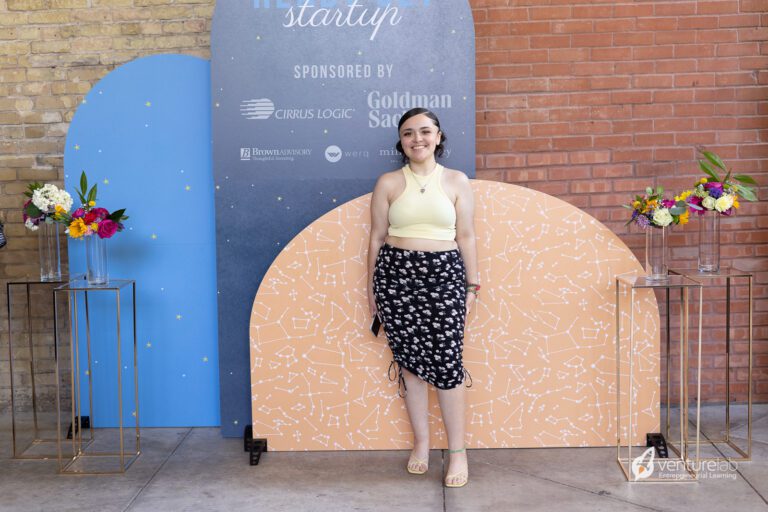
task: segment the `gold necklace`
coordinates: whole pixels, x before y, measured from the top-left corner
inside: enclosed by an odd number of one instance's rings
[[[417,175],[409,168],[410,171],[413,177],[417,184],[420,188],[420,193],[424,194],[427,186],[430,182],[431,180],[437,172],[437,164],[435,168],[431,173],[430,173],[425,183],[422,184],[416,177]]]

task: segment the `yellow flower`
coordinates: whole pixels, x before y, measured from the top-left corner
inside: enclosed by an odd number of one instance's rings
[[[692,190],[684,190],[680,195],[675,197],[675,201],[685,201],[686,198],[690,196],[693,192]]]
[[[92,207],[96,205],[96,202],[92,200],[93,201],[89,201],[88,205]]]
[[[59,214],[64,212],[66,211],[62,206],[57,204],[55,207],[55,213]]]
[[[679,216],[679,224],[683,225],[688,223],[689,221],[690,210],[686,210],[684,213]]]
[[[698,182],[702,184],[707,183],[707,178],[701,178]]]
[[[647,213],[652,210],[656,208],[658,205],[658,201],[655,199],[651,199],[653,200],[648,200],[645,205],[641,212],[642,214]]]
[[[632,204],[633,208],[636,209],[640,208],[641,204],[641,202],[636,200]]]
[[[740,205],[737,199],[734,199],[733,206],[735,208],[739,208]]]
[[[69,227],[69,235],[73,238],[78,238],[82,237],[87,230],[87,228],[82,218],[78,218],[73,220]]]

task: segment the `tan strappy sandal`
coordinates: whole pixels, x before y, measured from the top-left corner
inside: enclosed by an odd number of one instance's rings
[[[444,486],[450,488],[459,488],[465,486],[468,482],[468,470],[464,470],[464,471],[452,474],[446,475],[444,481]],[[461,453],[467,450],[463,448],[458,450],[449,450],[449,454]]]
[[[406,468],[409,474],[420,475],[425,474],[428,470],[429,465],[428,460],[423,460],[419,459],[412,454],[410,455]]]

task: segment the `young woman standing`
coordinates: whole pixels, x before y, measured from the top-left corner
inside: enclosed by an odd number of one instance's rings
[[[465,382],[471,382],[462,360],[465,321],[479,290],[474,222],[474,200],[469,180],[463,172],[444,168],[435,160],[443,154],[446,137],[435,114],[426,109],[416,108],[405,113],[399,122],[397,150],[403,155],[404,168],[381,175],[376,183],[371,200],[371,231],[368,262],[369,278],[368,294],[370,313],[380,317],[393,355],[392,369],[398,378],[414,434],[414,446],[407,465],[408,473],[426,474],[429,461],[429,439],[427,383],[437,388],[440,406],[448,438],[449,462],[444,484],[449,487],[463,487],[469,479],[465,444]]]

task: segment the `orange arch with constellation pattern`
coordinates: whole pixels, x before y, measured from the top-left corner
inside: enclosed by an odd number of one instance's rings
[[[472,180],[477,205],[475,218],[482,293],[466,327],[464,361],[475,381],[467,396],[467,446],[471,448],[605,446],[616,444],[615,275],[643,271],[639,262],[615,234],[587,213],[552,196],[510,184]],[[388,381],[387,368],[392,357],[383,334],[375,339],[369,330],[366,288],[370,194],[342,205],[313,222],[288,244],[268,269],[254,300],[250,322],[251,383],[253,436],[267,439],[270,450],[363,450],[409,448],[413,438],[403,402],[398,396],[396,383]],[[637,433],[659,430],[659,312],[651,291],[641,293],[634,309],[638,360],[634,373],[637,394],[633,411]],[[433,448],[445,447],[446,439],[434,390],[430,394],[430,417]],[[629,421],[624,410],[622,429]]]

